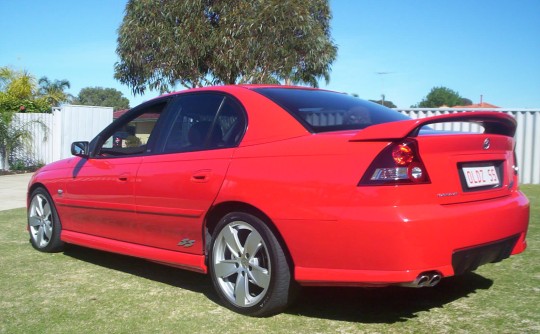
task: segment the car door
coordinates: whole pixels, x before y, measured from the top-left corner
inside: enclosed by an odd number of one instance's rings
[[[178,96],[171,109],[167,119],[168,126],[162,134],[159,144],[161,154],[144,157],[138,172],[135,187],[138,223],[144,239],[143,243],[150,246],[197,254],[201,254],[203,250],[202,225],[206,213],[212,204],[224,180],[230,161],[246,127],[245,114],[240,104],[232,97],[219,93],[204,92],[204,93],[185,94]]]
[[[95,152],[92,156],[78,160],[70,180],[66,183],[66,190],[61,201],[64,208],[62,218],[66,229],[69,230],[122,241],[136,242],[139,235],[135,226],[136,217],[134,192],[137,172],[144,156],[152,153],[153,147],[152,138],[154,130],[158,127],[158,121],[167,103],[166,101],[158,101],[141,106],[131,111],[123,116],[100,134],[95,140]]]

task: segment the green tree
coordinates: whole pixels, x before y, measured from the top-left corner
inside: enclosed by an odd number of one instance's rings
[[[3,67],[1,71],[2,83],[2,92],[15,98],[23,100],[26,99],[32,99],[36,95],[37,91],[37,87],[35,78],[31,74],[26,71],[16,71],[7,67]]]
[[[39,94],[43,97],[53,106],[59,106],[63,103],[70,102],[72,98],[71,94],[64,91],[70,88],[70,82],[64,79],[51,81],[45,76],[39,79]]]
[[[129,100],[119,91],[113,88],[91,87],[85,87],[79,92],[78,97],[73,100],[73,104],[89,105],[98,106],[113,107],[115,111],[117,110],[128,109],[130,108],[129,104]]]
[[[166,91],[178,84],[187,87],[195,87],[212,84],[261,83],[276,83],[281,82],[316,86],[319,78],[329,81],[330,65],[336,59],[337,47],[331,39],[329,22],[331,18],[328,0],[299,1],[263,0],[242,1],[234,0],[186,0],[178,1],[130,0],[126,7],[126,14],[119,29],[117,50],[120,60],[115,66],[115,78],[131,87],[135,94],[142,93],[147,89]]]
[[[33,113],[46,113],[51,111],[51,105],[45,98],[39,97],[38,98],[22,99],[18,98],[0,91],[0,113],[8,112]]]
[[[368,100],[370,101],[379,104],[383,105],[389,108],[394,108],[398,107],[391,101],[387,100],[382,100],[382,99],[380,100]]]
[[[11,80],[14,74],[12,70],[8,67],[0,67],[0,91],[4,91]]]
[[[0,67],[0,113],[9,112],[11,113],[16,112],[50,112],[51,104],[43,96],[39,95],[38,86],[34,77],[26,71],[20,71],[14,70],[8,67]]]
[[[459,94],[459,93],[446,87],[434,87],[422,101],[418,105],[418,107],[425,108],[438,108],[442,106],[452,107],[461,104],[464,99]]]

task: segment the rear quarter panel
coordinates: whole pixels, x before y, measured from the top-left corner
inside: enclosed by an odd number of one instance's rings
[[[373,157],[387,144],[382,142],[363,143],[360,153],[358,143],[348,143],[349,133],[336,134],[310,134],[297,138],[270,143],[242,147],[238,148],[232,161],[225,181],[216,202],[239,201],[251,204],[266,213],[272,219],[294,219],[307,220],[314,219],[335,220],[341,213],[344,203],[349,202],[365,169],[369,166]]]

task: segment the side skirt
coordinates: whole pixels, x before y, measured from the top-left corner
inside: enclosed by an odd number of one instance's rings
[[[200,255],[188,254],[141,245],[124,242],[95,236],[66,230],[62,230],[61,235],[61,240],[68,243],[95,249],[136,257],[145,259],[184,269],[201,273],[207,273],[207,268],[205,264],[205,255]]]

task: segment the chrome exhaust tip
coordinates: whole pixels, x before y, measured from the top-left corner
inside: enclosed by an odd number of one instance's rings
[[[419,287],[423,287],[427,286],[430,282],[431,280],[429,276],[427,275],[420,275],[413,283],[414,285],[414,283]]]
[[[430,278],[428,285],[429,287],[433,287],[437,285],[442,279],[442,276],[436,273]]]
[[[428,287],[433,287],[437,285],[442,279],[442,275],[440,273],[436,272],[425,272],[418,275],[418,276],[413,282],[403,283],[400,284],[400,286],[417,288]]]

